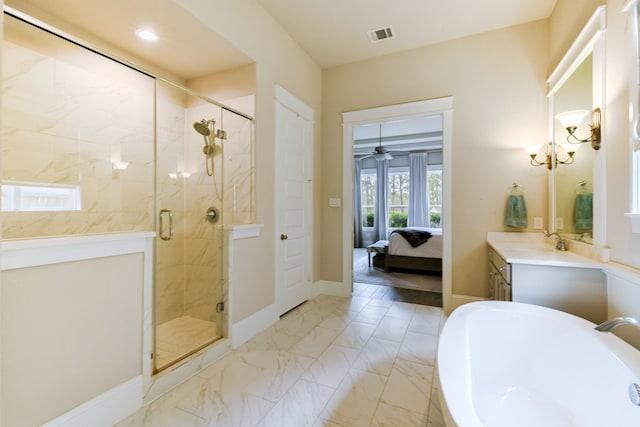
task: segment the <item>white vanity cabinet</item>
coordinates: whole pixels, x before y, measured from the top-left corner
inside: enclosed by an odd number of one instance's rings
[[[528,303],[552,308],[573,314],[598,324],[607,319],[607,311],[605,279],[604,273],[598,268],[587,268],[511,263],[512,279],[512,301]]]
[[[488,253],[489,281],[490,300],[507,301],[511,301],[511,265],[503,258],[498,254],[496,250],[489,246]]]
[[[555,239],[545,239],[541,233],[497,233],[488,233],[488,246],[491,298],[509,300],[498,290],[505,279],[502,274],[498,279],[495,271],[508,272],[507,281],[512,301],[538,305],[556,309],[579,316],[595,323],[600,323],[607,319],[607,303],[606,282],[601,263],[569,251],[559,251],[554,248]],[[501,261],[507,265],[495,265]]]

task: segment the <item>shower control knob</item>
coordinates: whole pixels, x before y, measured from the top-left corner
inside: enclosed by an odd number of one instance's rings
[[[285,234],[281,234],[280,237],[281,240],[287,240],[288,238],[289,237]]]
[[[217,208],[213,207],[211,207],[207,209],[206,214],[206,218],[208,222],[213,223],[217,222],[219,218],[219,214]]]

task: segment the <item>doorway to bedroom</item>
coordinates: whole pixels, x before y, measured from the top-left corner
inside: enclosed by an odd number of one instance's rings
[[[431,305],[442,306],[442,114],[415,116],[353,126],[354,245],[353,267],[354,293],[367,294],[374,293],[377,297]]]
[[[443,118],[442,114],[423,114],[354,125],[352,129],[353,176],[353,294],[442,307],[442,250]]]

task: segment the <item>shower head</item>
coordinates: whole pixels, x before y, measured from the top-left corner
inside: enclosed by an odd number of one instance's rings
[[[202,119],[202,120],[193,124],[194,129],[200,134],[204,136],[208,136],[211,134],[211,130],[209,126],[211,124],[215,124],[215,120],[208,120]]]

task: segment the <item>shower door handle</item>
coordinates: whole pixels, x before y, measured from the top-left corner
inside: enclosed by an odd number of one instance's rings
[[[159,213],[159,237],[163,240],[170,240],[173,236],[173,214],[171,210],[167,209],[162,209]],[[168,214],[169,220],[169,235],[167,236],[164,235],[164,226],[163,222],[164,218],[164,214]]]

